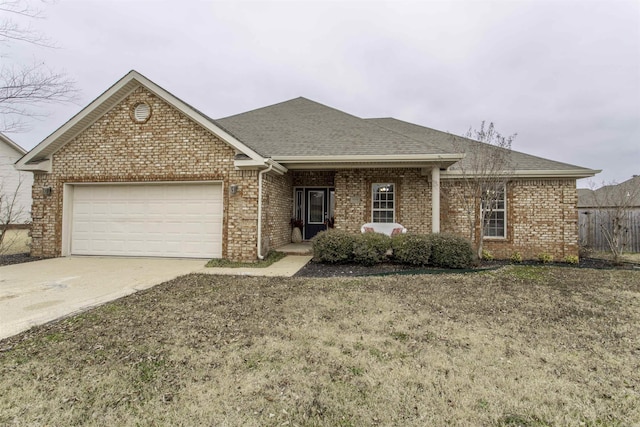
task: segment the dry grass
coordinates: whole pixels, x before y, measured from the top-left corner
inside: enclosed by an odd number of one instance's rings
[[[5,255],[10,255],[22,253],[26,253],[30,251],[31,237],[29,237],[29,230],[25,229],[8,229],[6,232],[2,246],[0,249],[0,254]]]
[[[0,425],[298,425],[305,426],[416,425],[544,426],[548,425],[625,426],[640,423],[640,272],[519,266],[486,273],[346,279],[282,279],[197,275],[185,276],[99,308],[0,343]]]
[[[621,254],[620,259],[624,262],[632,263],[636,264],[640,264],[640,253],[625,252]],[[612,256],[611,252],[599,251],[589,251],[588,256],[596,259],[611,260]]]

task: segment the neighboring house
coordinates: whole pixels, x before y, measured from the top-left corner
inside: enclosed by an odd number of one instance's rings
[[[622,250],[630,252],[640,252],[640,175],[635,175],[630,179],[619,184],[603,186],[595,190],[587,189],[578,189],[579,233],[579,242],[581,246],[602,251],[609,251],[610,247],[604,234],[602,226],[611,231],[612,224],[614,218],[619,218],[622,229],[620,244]]]
[[[25,150],[2,133],[0,133],[0,225],[8,223],[12,225],[28,224],[31,220],[30,214],[32,201],[31,196],[33,181],[33,174],[19,171],[13,166],[16,161],[26,154]]]
[[[465,155],[453,149],[453,135],[393,119],[362,119],[304,98],[300,98],[214,121],[133,70],[18,161],[18,169],[34,172],[33,230],[32,255],[52,257],[72,254],[222,258],[249,261],[290,242],[292,217],[304,219],[304,239],[309,239],[332,223],[335,227],[357,233],[366,222],[399,222],[413,233],[452,232],[468,236],[468,223],[459,202],[459,171],[455,166]],[[499,257],[508,257],[516,250],[531,259],[544,250],[558,257],[578,254],[576,178],[593,176],[597,171],[514,152],[515,171],[485,247]],[[478,143],[461,139],[466,144]]]

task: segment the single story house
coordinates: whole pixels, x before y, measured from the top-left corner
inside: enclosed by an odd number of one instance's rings
[[[31,217],[30,213],[32,204],[31,195],[33,180],[33,174],[19,171],[14,167],[14,163],[28,152],[5,135],[0,132],[0,225],[8,224],[17,227],[27,224],[31,221]]]
[[[301,97],[215,121],[135,71],[131,71],[17,162],[17,169],[34,173],[32,249],[33,256],[98,255],[220,258],[247,261],[259,259],[270,249],[290,243],[292,217],[304,220],[303,239],[309,239],[329,226],[357,233],[366,222],[398,222],[414,233],[450,232],[469,236],[469,224],[458,200],[460,172],[456,167],[466,155],[453,149],[453,135],[391,118],[363,119]],[[544,251],[559,257],[578,254],[576,179],[593,176],[597,171],[514,152],[515,169],[485,247],[499,257],[508,257],[516,250],[529,259]],[[479,143],[458,138],[469,145]]]

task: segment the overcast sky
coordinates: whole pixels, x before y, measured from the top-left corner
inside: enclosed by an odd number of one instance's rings
[[[33,123],[30,131],[8,135],[29,150],[133,68],[176,96],[216,119],[302,96],[361,117],[393,117],[460,135],[484,121],[493,121],[503,134],[519,133],[512,148],[527,153],[603,171],[593,182],[623,181],[640,172],[640,1],[414,1],[410,2],[328,1],[169,1],[61,0],[42,6],[46,18],[32,24],[58,44],[59,49],[47,49],[21,44],[0,47],[6,61],[41,61],[73,78],[81,92],[77,105],[49,106],[49,116]],[[578,187],[588,186],[587,180],[580,180]]]

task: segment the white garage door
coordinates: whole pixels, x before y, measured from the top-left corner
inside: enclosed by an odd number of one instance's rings
[[[71,253],[78,255],[144,256],[206,258],[222,257],[222,184],[160,184],[74,185],[71,230]]]

